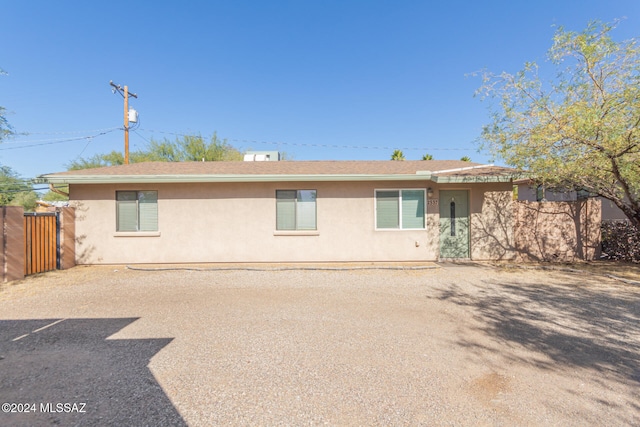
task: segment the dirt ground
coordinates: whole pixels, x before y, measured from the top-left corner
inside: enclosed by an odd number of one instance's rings
[[[435,265],[190,266],[178,266],[160,271],[131,270],[123,266],[80,267],[38,275],[0,287],[0,425],[450,425],[640,425],[640,267],[620,264],[587,264],[567,266],[526,266],[446,263]]]

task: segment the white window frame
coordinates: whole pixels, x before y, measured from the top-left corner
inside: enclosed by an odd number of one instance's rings
[[[374,227],[375,231],[390,231],[394,232],[401,231],[418,231],[427,229],[427,207],[428,203],[427,188],[376,188],[374,191],[373,204],[374,202]],[[402,191],[423,191],[423,228],[404,228],[402,222]],[[398,228],[378,228],[377,199],[378,192],[383,192],[386,191],[398,191],[398,206],[399,224]]]
[[[115,235],[118,236],[144,235],[148,235],[152,236],[159,235],[158,206],[158,190],[116,190],[115,194],[116,210],[116,227]],[[137,230],[119,230],[119,203],[121,202],[118,198],[118,193],[136,193],[136,224]],[[144,192],[154,192],[156,195],[156,224],[155,230],[140,230],[141,226],[140,221],[140,196],[139,194]]]
[[[300,188],[296,189],[275,189],[276,215],[275,234],[284,235],[292,233],[297,234],[305,234],[316,235],[318,230],[318,220],[317,216],[318,208],[317,210],[318,193],[317,189],[305,188]],[[295,208],[297,211],[299,202],[298,200],[299,192],[304,191],[313,192],[315,196],[314,201],[314,219],[315,224],[313,229],[309,228],[300,228],[296,217],[296,226],[292,229],[278,229],[278,192],[290,191],[296,191],[295,204]]]

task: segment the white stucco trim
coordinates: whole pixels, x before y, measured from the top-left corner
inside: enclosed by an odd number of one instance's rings
[[[41,183],[66,184],[103,184],[126,183],[193,183],[216,182],[297,182],[312,181],[316,182],[327,181],[407,181],[414,180],[419,181],[428,180],[431,175],[426,173],[418,174],[342,174],[338,175],[330,174],[304,174],[286,175],[282,174],[272,175],[259,175],[255,174],[245,175],[220,175],[216,174],[198,175],[79,175],[43,175],[36,178],[36,182]]]
[[[432,172],[419,171],[415,174],[347,174],[335,175],[331,174],[295,175],[210,175],[87,175],[43,175],[36,178],[35,183],[64,184],[152,184],[177,183],[202,183],[217,182],[221,183],[242,182],[311,182],[400,181],[423,181],[428,180],[438,183],[481,183],[508,182],[512,180],[513,176],[508,174],[502,175],[480,176],[460,176],[456,175],[444,176],[437,176],[445,171]]]
[[[151,232],[115,232],[112,237],[160,237],[162,232],[158,231],[155,231]]]
[[[273,233],[274,236],[319,236],[320,234],[321,233],[317,230],[275,230]]]

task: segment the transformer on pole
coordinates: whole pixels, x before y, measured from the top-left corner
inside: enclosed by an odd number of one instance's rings
[[[129,122],[137,123],[138,117],[138,113],[134,109],[129,110],[128,103],[129,96],[130,97],[138,98],[135,93],[129,93],[128,86],[121,87],[120,85],[115,84],[110,80],[110,84],[113,88],[114,94],[116,91],[122,95],[124,99],[124,164],[129,164]]]

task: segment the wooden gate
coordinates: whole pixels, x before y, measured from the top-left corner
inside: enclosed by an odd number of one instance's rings
[[[59,248],[58,227],[58,214],[53,212],[48,213],[24,213],[24,220],[25,252],[25,269],[24,274],[28,275],[58,269],[58,252]]]

